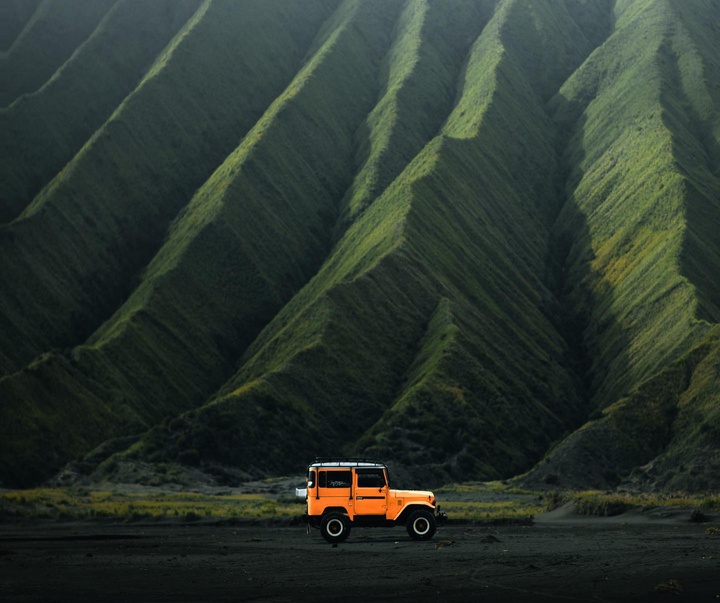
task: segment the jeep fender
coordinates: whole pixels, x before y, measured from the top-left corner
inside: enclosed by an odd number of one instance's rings
[[[324,511],[323,510],[323,515],[325,515],[328,513],[333,512],[337,512],[342,513],[349,516],[349,512],[348,511],[345,507],[339,506],[337,507],[326,507]]]
[[[423,509],[430,511],[434,516],[436,508],[428,503],[418,502],[412,502],[404,506],[400,514],[394,519],[397,524],[404,524],[408,516],[415,511]]]
[[[312,516],[305,514],[303,517],[303,521],[308,523],[311,527],[315,528],[319,528],[323,517],[328,513],[332,512],[336,512],[341,513],[349,517],[349,514],[346,508],[342,507],[328,507],[324,510],[322,515],[316,515]]]

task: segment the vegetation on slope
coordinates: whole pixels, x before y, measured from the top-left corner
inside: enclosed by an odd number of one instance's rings
[[[0,477],[0,483],[26,487],[46,478],[69,459],[81,457],[103,440],[123,435],[128,431],[143,431],[142,422],[100,385],[82,371],[72,359],[54,351],[40,357],[12,377],[0,378],[0,398],[2,402],[0,409],[0,457],[3,461]]]
[[[553,310],[552,295],[542,283],[551,218],[555,211],[552,124],[543,111],[542,95],[548,76],[558,86],[566,75],[558,68],[540,74],[512,57],[512,46],[534,29],[520,19],[515,31],[511,20],[523,10],[520,4],[508,3],[493,19],[476,42],[463,77],[463,93],[441,136],[430,142],[391,185],[353,223],[312,282],[286,306],[245,355],[243,367],[210,404],[156,429],[126,454],[159,460],[192,460],[269,471],[296,470],[308,450],[328,454],[339,449],[388,454],[405,464],[468,477],[506,474],[526,466],[541,454],[550,440],[571,427],[581,403],[573,378],[563,367],[567,350],[548,316]],[[564,18],[565,38],[543,38],[545,57],[571,71],[592,48],[562,6],[541,3],[530,14],[541,22]],[[516,175],[516,182],[507,182],[505,169]],[[513,118],[519,121],[513,132],[506,127]]]
[[[117,106],[135,87],[159,53],[200,5],[199,0],[172,1],[166,0],[144,4],[143,10],[138,10],[138,3],[132,0],[121,0],[115,4],[91,35],[45,85],[33,94],[23,96],[6,109],[0,110],[0,128],[4,132],[0,144],[0,222],[8,222],[19,215],[35,196],[75,155],[99,126],[103,124]]]
[[[720,185],[713,109],[720,98],[715,80],[720,57],[709,41],[714,26],[690,3],[652,2],[618,3],[619,19],[616,33],[569,81],[554,102],[560,123],[575,122],[575,134],[568,148],[572,169],[570,202],[558,224],[568,229],[572,211],[585,216],[594,254],[585,256],[571,249],[568,269],[575,274],[586,269],[586,277],[576,280],[571,297],[592,326],[585,337],[595,359],[593,370],[595,405],[607,410],[565,441],[527,479],[534,482],[549,475],[570,484],[603,487],[628,479],[659,487],[701,490],[713,486],[717,472],[718,381],[712,370],[717,358],[717,334],[718,304]]]
[[[720,372],[720,328],[715,327],[701,347],[708,349],[708,353],[698,364],[693,373],[688,387],[681,396],[677,408],[677,415],[672,427],[672,437],[664,451],[648,466],[632,473],[631,478],[647,486],[669,490],[706,491],[717,489],[717,477],[720,473],[720,384],[717,379]]]
[[[159,244],[173,208],[177,211],[245,133],[295,73],[332,3],[282,2],[282,6],[260,1],[250,18],[226,3],[206,3],[155,64],[136,91],[128,97],[110,119],[19,220],[4,228],[0,270],[13,295],[3,297],[2,364],[7,371],[40,349],[82,342],[107,316],[128,288],[135,285],[136,273]],[[157,364],[143,365],[162,345],[174,345],[172,332],[162,332],[160,341],[138,338],[125,350],[126,366],[117,366],[115,355],[78,350],[70,354],[70,362],[46,357],[39,359],[35,371],[15,373],[1,379],[3,425],[27,446],[6,448],[2,454],[25,454],[47,429],[47,420],[64,426],[73,443],[44,454],[28,454],[22,469],[17,465],[6,472],[23,472],[26,481],[65,461],[80,448],[86,451],[105,438],[187,407],[187,400],[199,397],[224,374],[225,365],[214,366],[215,356],[202,365],[210,370],[203,381],[189,385],[180,378],[175,392],[164,389],[194,363],[175,365],[163,381],[155,371]],[[127,420],[106,422],[106,429],[71,429],[71,417],[81,409],[90,413],[95,404],[84,382],[94,377],[105,405]],[[23,429],[13,429],[29,401],[49,411]],[[37,381],[61,380],[65,386],[38,398]],[[128,324],[142,325],[143,315],[127,313]],[[160,390],[166,405],[158,404],[151,394]],[[180,310],[193,311],[179,297]],[[57,365],[71,367],[56,376]],[[226,69],[228,62],[237,66],[233,72]],[[175,316],[181,323],[188,315]]]
[[[674,490],[703,491],[714,488],[720,464],[718,452],[720,440],[717,373],[720,349],[720,330],[716,327],[708,338],[670,366],[642,384],[633,392],[604,410],[601,417],[591,421],[566,439],[523,479],[524,483],[539,485],[543,483],[553,486],[606,488],[615,486],[625,479],[633,483]]]
[[[614,35],[570,78],[553,102],[558,123],[572,132],[565,157],[570,169],[565,206],[556,226],[559,238],[574,238],[566,264],[573,313],[589,326],[584,337],[593,359],[591,378],[594,406],[604,408],[700,341],[710,326],[699,320],[697,289],[683,274],[682,263],[692,261],[687,236],[693,232],[689,211],[698,181],[717,190],[712,172],[698,164],[695,182],[679,166],[676,131],[669,127],[668,100],[676,96],[675,79],[668,75],[666,40],[679,16],[666,2],[617,2],[618,19]],[[701,235],[703,247],[712,253],[701,261],[708,273],[717,273],[715,238],[706,227]],[[718,218],[717,203],[710,196],[704,200],[710,229]]]
[[[319,24],[327,14],[327,4],[319,1],[301,8],[295,3],[287,3],[282,11],[273,3],[260,3],[249,18],[226,3],[205,3],[159,59],[134,92],[124,100],[112,116],[26,210],[19,219],[0,229],[0,276],[11,293],[0,300],[1,314],[5,322],[0,333],[0,369],[7,374],[51,347],[66,348],[81,343],[117,309],[137,283],[138,274],[160,247],[169,223],[232,149],[296,72]],[[279,40],[281,27],[289,27],[286,40]],[[237,65],[233,71],[225,67],[230,63]]]
[[[562,6],[537,3],[528,12],[522,4],[507,3],[500,9],[473,49],[465,77],[467,86],[445,128],[448,136],[437,170],[442,182],[413,204],[408,219],[408,242],[418,241],[409,256],[423,257],[439,274],[453,302],[441,301],[427,332],[417,361],[394,405],[373,428],[367,450],[390,457],[403,457],[407,465],[426,465],[428,474],[437,472],[440,458],[455,476],[501,476],[519,470],[582,415],[581,390],[567,371],[569,351],[558,335],[557,304],[541,279],[548,252],[549,234],[545,227],[556,210],[553,190],[556,168],[551,145],[553,133],[543,109],[542,97],[559,84],[591,48]],[[554,66],[545,72],[528,61],[524,43],[534,46],[537,64]],[[514,175],[515,181],[507,178],[505,169]],[[496,252],[503,245],[505,254]]]
[[[135,87],[100,128],[80,121],[78,110],[49,138],[48,164],[8,169],[18,189],[34,178],[39,187],[83,143],[83,147],[16,220],[0,229],[0,274],[8,292],[0,298],[0,378],[3,459],[10,459],[0,479],[25,484],[108,438],[135,432],[97,448],[77,468],[124,480],[135,462],[197,466],[227,479],[300,470],[312,454],[364,453],[381,456],[436,480],[503,477],[525,470],[593,413],[590,423],[564,440],[527,479],[607,487],[625,478],[662,487],[705,488],[717,483],[718,347],[720,240],[718,113],[720,72],[715,0],[403,0],[254,1],[249,3],[204,2],[135,86],[134,80],[163,43],[155,38],[121,61],[128,70],[98,102],[97,123],[124,91]],[[6,113],[17,126],[21,111],[37,111],[53,123],[66,109],[40,110],[44,103],[85,94],[80,65],[102,71],[86,54],[92,45],[102,48],[121,8],[134,6],[131,0],[119,0],[87,41],[41,90],[16,102]],[[9,147],[36,152],[30,129],[19,127]]]
[[[42,0],[9,0],[0,6],[0,53],[5,53],[19,35],[34,12]]]
[[[0,56],[0,80],[4,83],[0,91],[0,107],[6,107],[22,94],[33,92],[40,88],[71,55],[82,42],[90,35],[117,0],[95,0],[88,2],[81,0],[43,0],[39,5],[7,51]]]
[[[720,99],[720,55],[717,51],[717,34],[720,26],[707,23],[695,7],[686,3],[672,2],[673,9],[677,15],[667,33],[660,60],[666,83],[662,97],[664,123],[672,135],[674,156],[683,177],[686,226],[680,260],[680,271],[693,285],[697,298],[696,315],[698,319],[714,323],[720,323],[720,283],[716,270],[720,265],[720,186],[720,115],[717,110]]]
[[[441,3],[424,1],[407,2],[398,23],[395,41],[382,66],[385,82],[383,93],[362,128],[358,154],[364,161],[342,202],[338,227],[341,233],[400,173],[409,162],[439,130],[455,99],[457,79],[471,40],[475,38],[483,23],[487,22],[496,2],[474,2],[470,0],[457,0]]]
[[[78,352],[84,366],[103,361],[112,366],[135,391],[145,379],[151,382],[132,403],[172,411],[207,398],[227,377],[235,361],[262,328],[282,306],[313,274],[328,249],[337,204],[353,175],[353,135],[375,99],[375,69],[390,36],[397,5],[384,3],[381,7],[370,2],[344,2],[323,34],[323,39],[294,80],[200,190],[170,230],[168,239],[146,270],[143,281],[119,311]],[[160,373],[165,379],[151,378]]]

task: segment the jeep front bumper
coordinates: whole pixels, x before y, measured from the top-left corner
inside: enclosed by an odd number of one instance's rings
[[[442,512],[441,513],[440,506],[439,504],[436,508],[435,518],[437,525],[441,525],[445,523],[446,522],[448,518],[446,513]]]

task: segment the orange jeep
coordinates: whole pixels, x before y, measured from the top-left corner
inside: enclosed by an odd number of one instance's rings
[[[341,542],[348,538],[352,526],[375,527],[391,527],[399,524],[406,526],[409,536],[416,540],[428,540],[435,534],[436,526],[446,520],[446,516],[440,509],[432,492],[426,491],[392,490],[388,484],[388,471],[385,463],[368,459],[319,459],[308,467],[306,496],[307,506],[306,520],[313,528],[319,528],[324,539],[331,543]]]

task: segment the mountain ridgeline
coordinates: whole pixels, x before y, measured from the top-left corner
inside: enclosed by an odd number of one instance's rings
[[[0,484],[30,486],[63,471],[64,477],[162,483],[201,471],[220,482],[298,472],[316,455],[370,455],[388,461],[406,480],[427,483],[517,477],[527,484],[608,488],[625,482],[650,488],[698,491],[720,487],[720,0],[104,0],[88,4],[67,0],[11,1],[0,26],[0,283]]]

